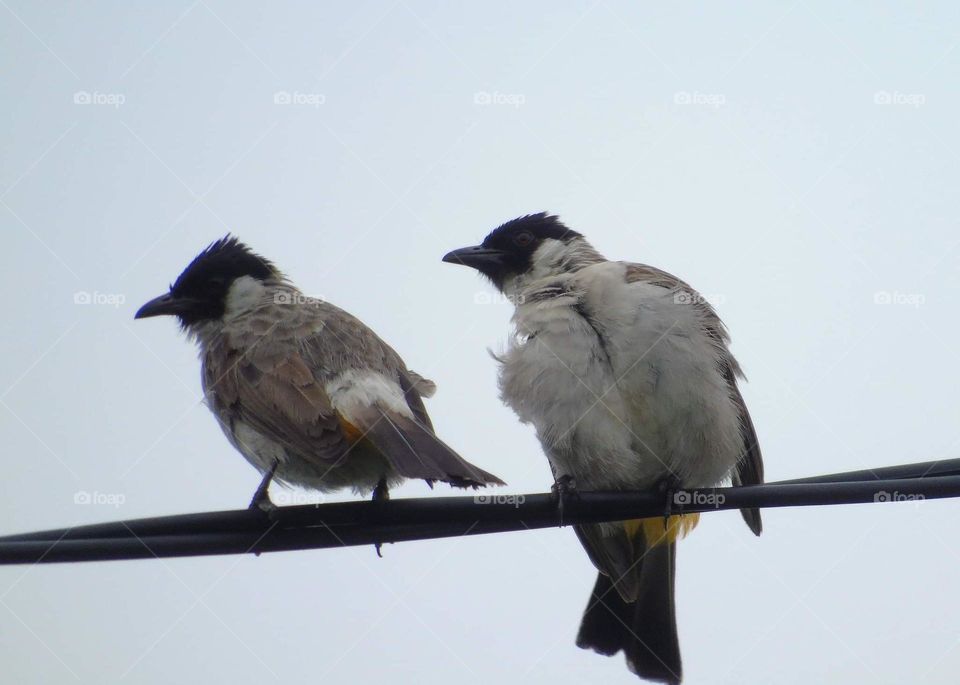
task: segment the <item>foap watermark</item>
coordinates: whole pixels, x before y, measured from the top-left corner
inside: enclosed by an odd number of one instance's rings
[[[88,292],[90,291],[78,291],[73,294],[73,303],[79,305],[101,305],[112,306],[117,308],[123,305],[126,300],[125,295],[120,293],[102,293],[98,291]]]
[[[280,291],[274,294],[274,303],[280,305],[301,305],[313,303],[323,298],[311,297],[299,292]]]
[[[921,494],[903,493],[896,491],[891,492],[885,491],[879,491],[874,494],[874,502],[919,502],[925,500],[925,496]]]
[[[324,94],[318,93],[308,93],[297,91],[278,91],[273,94],[273,101],[275,105],[302,105],[311,106],[317,109],[326,102],[326,98]]]
[[[918,108],[922,106],[926,103],[926,95],[918,93],[902,93],[899,91],[890,91],[882,90],[874,93],[873,101],[877,105],[903,105]]]
[[[270,501],[277,506],[288,506],[309,505],[318,506],[325,501],[323,495],[316,493],[309,493],[297,490],[280,490],[270,494]]]
[[[117,109],[125,103],[126,99],[125,95],[121,93],[104,93],[97,91],[90,92],[88,91],[78,91],[73,94],[73,102],[77,105],[99,105],[112,106]]]
[[[918,308],[924,305],[926,301],[925,295],[921,293],[907,293],[894,290],[895,291],[878,291],[874,293],[873,302],[877,305],[897,305],[910,306]]]
[[[525,496],[521,494],[519,495],[493,494],[479,494],[474,496],[474,504],[485,504],[508,505],[518,508],[525,503]]]
[[[675,304],[690,305],[702,305],[706,304],[717,305],[723,304],[726,299],[724,295],[720,294],[708,294],[706,295],[695,292],[684,290],[679,290],[674,293],[673,299]]]
[[[111,506],[118,508],[124,504],[126,498],[124,494],[120,493],[102,493],[98,491],[89,491],[81,490],[73,494],[73,504],[80,505]]]
[[[526,103],[526,99],[524,94],[516,93],[501,93],[497,91],[478,91],[473,94],[473,103],[480,106],[499,105],[506,105],[518,108]]]
[[[724,504],[725,500],[725,496],[721,493],[710,492],[704,492],[696,490],[679,490],[673,494],[673,501],[675,505],[682,506],[686,506],[690,505],[697,506],[707,506],[718,507]]]
[[[483,305],[496,304],[511,304],[515,306],[524,303],[526,297],[522,294],[515,294],[493,293],[486,291],[477,291],[474,296],[474,303]]]
[[[674,103],[678,105],[694,105],[710,107],[714,109],[718,109],[726,104],[726,98],[724,94],[716,93],[702,93],[698,91],[679,91],[674,94]]]

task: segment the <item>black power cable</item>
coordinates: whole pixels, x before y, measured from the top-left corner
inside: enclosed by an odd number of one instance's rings
[[[226,511],[140,519],[0,537],[0,565],[259,553],[386,543],[543,528],[582,523],[623,520],[665,515],[667,504],[665,495],[648,492],[575,492],[564,496],[561,508],[555,494],[504,495],[482,492],[472,496],[349,502],[283,507],[268,515],[258,510]],[[754,507],[814,506],[960,497],[960,459],[855,471],[753,486],[676,491],[670,499],[671,513],[688,513]]]

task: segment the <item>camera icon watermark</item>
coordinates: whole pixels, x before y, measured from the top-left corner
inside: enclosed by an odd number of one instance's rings
[[[474,496],[474,504],[487,505],[485,504],[506,505],[512,506],[517,509],[525,503],[525,495],[487,494],[479,494]]]
[[[674,103],[678,105],[692,105],[709,107],[714,109],[718,109],[726,104],[726,98],[724,94],[716,93],[702,93],[698,91],[679,91],[674,94]]]
[[[874,293],[874,304],[879,305],[899,305],[910,306],[918,308],[924,305],[926,301],[925,295],[921,293],[907,293],[896,291],[878,291]]]
[[[712,294],[706,295],[686,290],[677,290],[672,297],[675,304],[686,305],[719,305],[726,301],[726,297],[721,294]]]
[[[301,305],[315,303],[319,302],[318,298],[311,297],[299,292],[280,291],[274,294],[274,303],[280,305]]]
[[[112,306],[115,308],[122,306],[126,300],[125,295],[120,293],[102,293],[98,291],[88,292],[90,291],[78,291],[73,294],[73,302],[77,305],[101,305]]]
[[[497,91],[478,91],[473,94],[473,103],[479,106],[502,105],[512,106],[518,108],[525,104],[526,99],[524,94],[516,93],[501,93]]]
[[[311,106],[318,109],[322,105],[326,103],[326,95],[319,93],[308,93],[297,91],[278,91],[273,94],[273,101],[275,105],[302,105]]]
[[[722,493],[708,492],[704,492],[696,490],[678,490],[673,495],[673,503],[678,506],[708,506],[717,508],[723,505],[726,498]]]
[[[112,106],[117,109],[125,103],[126,99],[125,95],[121,93],[103,93],[96,91],[91,92],[87,91],[78,91],[73,94],[73,102],[77,105],[101,105]]]
[[[874,494],[874,502],[880,503],[883,502],[919,502],[925,500],[925,496],[921,494],[903,493],[896,491],[890,492],[881,490]]]
[[[80,505],[112,506],[117,509],[124,504],[126,499],[125,495],[121,493],[103,493],[96,491],[91,492],[82,490],[73,494],[73,504]]]
[[[926,103],[926,95],[918,93],[902,93],[898,91],[891,91],[881,90],[875,92],[873,99],[875,104],[884,106],[889,105],[903,105],[918,108],[922,106]]]
[[[308,493],[298,490],[290,490],[282,489],[270,494],[270,501],[277,506],[290,506],[309,505],[318,506],[325,501],[323,495],[315,492]]]
[[[474,304],[488,305],[491,304],[511,304],[515,306],[523,304],[526,297],[522,294],[516,294],[492,293],[485,291],[479,291],[474,294]]]

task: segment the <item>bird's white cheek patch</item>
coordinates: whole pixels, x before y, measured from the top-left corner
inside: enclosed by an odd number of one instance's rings
[[[236,315],[254,308],[264,299],[266,289],[262,282],[250,276],[242,276],[232,283],[228,291],[225,302],[224,318],[230,318]]]
[[[333,406],[340,414],[349,420],[367,412],[371,406],[378,405],[382,408],[409,417],[413,416],[399,385],[377,372],[350,370],[339,375],[332,381],[326,384],[325,388]]]
[[[531,258],[531,265],[532,269],[547,273],[560,261],[568,250],[568,248],[562,241],[551,238],[546,238],[535,250]]]

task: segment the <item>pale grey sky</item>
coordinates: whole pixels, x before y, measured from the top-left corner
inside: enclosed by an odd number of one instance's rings
[[[959,455],[960,232],[957,219],[960,7],[953,3],[858,5],[811,2],[695,6],[599,2],[463,3],[416,2],[304,3],[39,3],[5,0],[0,8],[5,123],[0,134],[0,215],[4,239],[0,436],[4,445],[3,532],[245,506],[258,480],[200,404],[197,354],[169,320],[132,321],[138,304],[162,292],[199,249],[230,230],[278,263],[307,293],[323,296],[361,317],[441,389],[428,405],[440,434],[468,458],[508,480],[510,492],[544,491],[550,474],[532,433],[498,402],[489,348],[503,344],[511,311],[476,276],[439,262],[446,250],[478,241],[492,226],[520,214],[550,209],[611,257],[646,262],[678,274],[713,300],[731,330],[770,480]],[[595,574],[571,530],[553,530],[388,546],[381,561],[367,548],[234,558],[0,568],[0,660],[6,680],[19,683],[318,682],[635,683],[622,661],[578,650],[572,641]],[[755,540],[734,512],[708,515],[680,548],[677,594],[687,683],[954,683],[960,666],[959,505],[956,501],[766,511],[764,537]],[[412,482],[394,496],[449,495]]]

